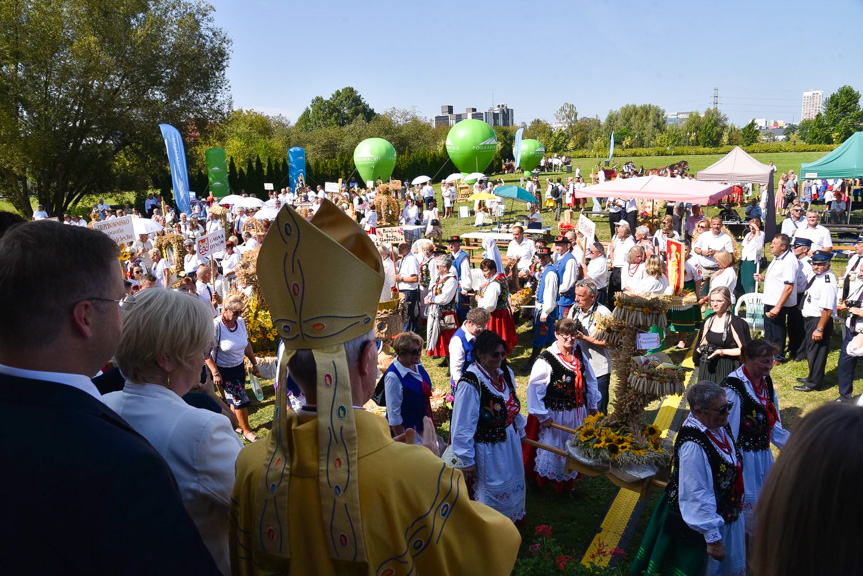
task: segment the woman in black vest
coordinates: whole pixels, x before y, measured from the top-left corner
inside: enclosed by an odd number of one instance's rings
[[[724,389],[714,382],[702,381],[691,386],[686,395],[691,411],[677,435],[674,447],[672,476],[648,526],[631,569],[632,574],[742,575],[746,572],[745,523],[741,514],[743,503],[743,476],[741,466],[741,456],[728,426],[729,405]]]
[[[472,482],[472,498],[493,508],[516,522],[525,515],[525,481],[521,445],[526,419],[520,412],[520,403],[516,393],[514,374],[505,363],[507,345],[497,333],[487,330],[478,335],[473,348],[475,360],[463,373],[456,390],[451,426],[453,452],[462,461],[464,475]]]
[[[771,442],[778,448],[782,449],[791,435],[782,427],[777,396],[770,373],[777,350],[774,345],[763,339],[756,339],[745,345],[742,351],[743,365],[729,375],[721,384],[725,388],[728,401],[733,404],[729,416],[729,425],[736,443],[742,451],[745,493],[744,511],[747,533],[754,533],[753,513],[764,481],[773,464],[774,460],[770,446]]]

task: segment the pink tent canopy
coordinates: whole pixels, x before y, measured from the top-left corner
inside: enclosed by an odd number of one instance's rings
[[[674,202],[685,202],[703,205],[716,203],[731,192],[731,185],[702,182],[695,180],[655,176],[656,175],[608,181],[575,191],[575,196],[579,198],[596,197],[607,197],[664,200]]]

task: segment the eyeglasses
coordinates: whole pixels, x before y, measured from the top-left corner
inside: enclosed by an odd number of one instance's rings
[[[117,303],[118,307],[122,304],[122,300],[120,299],[114,299],[99,297],[87,297],[89,298],[85,298],[82,300],[93,301],[112,302]]]
[[[716,412],[721,415],[727,414],[730,411],[734,404],[733,402],[728,402],[727,404],[719,408],[704,408],[704,410],[709,411]]]
[[[572,340],[576,339],[576,335],[572,334],[566,334],[558,333],[561,339],[568,340]]]
[[[413,356],[418,355],[422,352],[420,348],[416,348],[414,349],[410,349],[405,351],[405,355],[409,356]]]
[[[485,356],[487,356],[491,358],[505,358],[506,356],[506,352],[504,351],[497,351],[499,352],[494,352],[485,354]]]

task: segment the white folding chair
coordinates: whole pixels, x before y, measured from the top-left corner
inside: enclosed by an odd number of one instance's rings
[[[469,219],[470,217],[470,207],[465,205],[463,205],[458,207],[458,218],[459,220],[463,218]]]
[[[759,293],[750,293],[742,296],[737,300],[734,310],[734,314],[738,316],[744,317],[753,332],[757,331],[764,332],[764,311],[763,294]],[[745,309],[744,315],[741,315],[741,309]]]

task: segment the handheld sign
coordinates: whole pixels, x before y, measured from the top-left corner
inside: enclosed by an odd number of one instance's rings
[[[393,244],[397,244],[405,241],[405,237],[403,229],[400,227],[390,227],[386,228],[377,228],[376,231],[379,243]]]
[[[334,182],[325,182],[324,189],[325,193],[338,193],[340,190],[339,184]]]
[[[267,191],[273,191],[274,189],[274,184],[272,183],[264,183],[264,190]]]
[[[639,350],[647,350],[660,347],[660,333],[645,332],[645,333],[637,333],[637,341],[636,348]]]
[[[585,253],[588,246],[592,245],[594,243],[596,226],[595,222],[586,217],[584,214],[580,214],[578,222],[578,231],[585,237]]]
[[[110,237],[118,244],[130,244],[134,242],[136,238],[132,221],[132,216],[126,216],[119,218],[114,218],[102,221],[93,221],[93,228],[105,233]]]
[[[202,258],[209,257],[211,254],[225,250],[226,241],[225,232],[223,229],[218,229],[211,233],[203,236],[197,239],[197,253]]]

